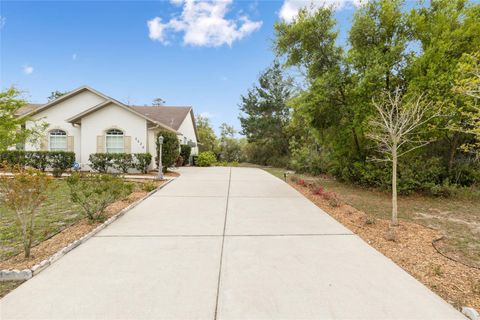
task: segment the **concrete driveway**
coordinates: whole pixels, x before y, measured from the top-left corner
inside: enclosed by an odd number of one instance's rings
[[[183,168],[181,176],[62,259],[0,300],[0,319],[280,319],[465,319],[460,313],[405,272],[310,202],[295,190],[280,180],[259,169],[239,168]]]

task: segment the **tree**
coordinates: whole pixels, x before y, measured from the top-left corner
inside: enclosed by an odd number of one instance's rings
[[[161,98],[155,98],[154,100],[153,98],[152,105],[155,106],[162,106],[167,102]]]
[[[50,102],[68,93],[69,92],[63,92],[56,90],[52,92],[51,92],[50,96],[48,98],[48,102]]]
[[[418,138],[416,130],[438,115],[438,113],[429,114],[432,109],[432,103],[424,103],[421,97],[416,98],[404,99],[401,91],[397,89],[392,93],[387,90],[379,100],[373,100],[373,105],[378,113],[370,120],[370,131],[367,136],[377,143],[379,151],[384,158],[382,159],[392,163],[392,226],[398,225],[397,212],[397,174],[398,158],[420,147],[427,145],[431,141],[425,141]]]
[[[20,97],[22,93],[13,87],[11,87],[1,92],[0,93],[0,150],[5,150],[18,144],[25,144],[27,141],[36,144],[46,128],[46,125],[40,124],[25,116],[21,117],[18,114],[22,107],[26,106],[26,101]],[[31,124],[27,129],[26,125],[29,120]]]
[[[161,135],[164,137],[162,149],[162,159],[163,171],[166,172],[169,167],[174,165],[177,159],[180,154],[180,147],[178,139],[175,133],[171,131],[167,130],[160,130],[156,137],[156,142],[157,152],[156,161],[158,164],[159,152],[159,148],[160,146],[157,138]]]
[[[13,177],[0,175],[0,202],[7,208],[13,211],[16,216],[16,222],[21,232],[22,236],[25,258],[30,258],[30,250],[33,242],[36,218],[36,214],[47,196],[51,182],[51,178],[41,171],[33,169],[15,168],[10,168],[14,175]]]
[[[241,133],[245,135],[249,143],[254,143],[262,146],[267,150],[273,152],[268,154],[268,158],[273,157],[283,157],[288,155],[288,137],[286,129],[290,119],[290,109],[286,103],[292,97],[291,79],[284,76],[279,63],[275,61],[273,65],[261,74],[258,80],[258,84],[248,91],[246,95],[241,97],[242,100],[239,106],[242,113],[239,117],[241,123],[242,129]]]
[[[220,148],[219,156],[220,160],[229,162],[236,161],[240,161],[242,152],[240,143],[235,137],[236,131],[233,127],[223,122],[220,127],[220,137],[219,150]]]
[[[213,129],[211,126],[209,118],[201,115],[196,115],[196,123],[199,142],[199,151],[201,152],[206,151],[210,151],[214,152],[217,147],[217,138]]]

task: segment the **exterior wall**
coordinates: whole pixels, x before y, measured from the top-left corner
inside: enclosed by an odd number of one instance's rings
[[[46,134],[46,136],[51,129],[60,129],[66,131],[67,135],[74,137],[74,150],[77,162],[81,162],[81,130],[79,126],[74,126],[70,123],[66,122],[65,120],[78,114],[106,100],[105,99],[89,91],[84,91],[32,116],[33,119],[49,124]],[[39,150],[41,145],[36,145],[26,144],[25,149],[28,150]],[[31,128],[34,124],[31,122],[26,123],[27,128]]]
[[[191,141],[195,143],[196,144],[198,143],[196,138],[194,126],[191,115],[189,114],[188,114],[181,125],[177,131],[183,135],[179,137],[179,139],[181,144],[185,144],[185,139],[186,137],[186,142]],[[198,146],[193,148],[192,149],[191,154],[193,155],[197,155],[198,153]]]
[[[146,120],[114,104],[110,104],[82,118],[81,131],[81,163],[83,168],[87,169],[89,155],[97,152],[97,136],[105,135],[105,132],[110,129],[117,129],[122,130],[125,136],[131,136],[131,153],[144,153],[148,151],[147,136],[147,124]]]
[[[148,130],[147,141],[147,145],[148,147],[147,152],[151,154],[152,156],[151,164],[150,165],[149,169],[151,170],[156,168],[157,166],[156,162],[155,164],[156,142],[156,134],[158,131],[158,129],[150,129]]]

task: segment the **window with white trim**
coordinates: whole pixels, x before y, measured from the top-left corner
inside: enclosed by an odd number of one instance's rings
[[[65,131],[59,129],[55,129],[50,131],[49,136],[49,150],[52,151],[67,151],[67,135]]]
[[[124,135],[123,131],[116,129],[111,129],[106,132],[106,152],[109,153],[123,153],[124,151]]]

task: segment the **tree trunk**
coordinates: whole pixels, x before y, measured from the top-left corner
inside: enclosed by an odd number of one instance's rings
[[[357,134],[355,130],[356,129],[352,127],[352,132],[356,149],[359,156],[363,161],[363,156],[361,151],[359,142]]]
[[[396,146],[395,144],[394,147],[392,154],[392,223],[393,227],[398,225],[398,221],[397,214],[398,216],[397,197],[397,162],[398,160]]]

